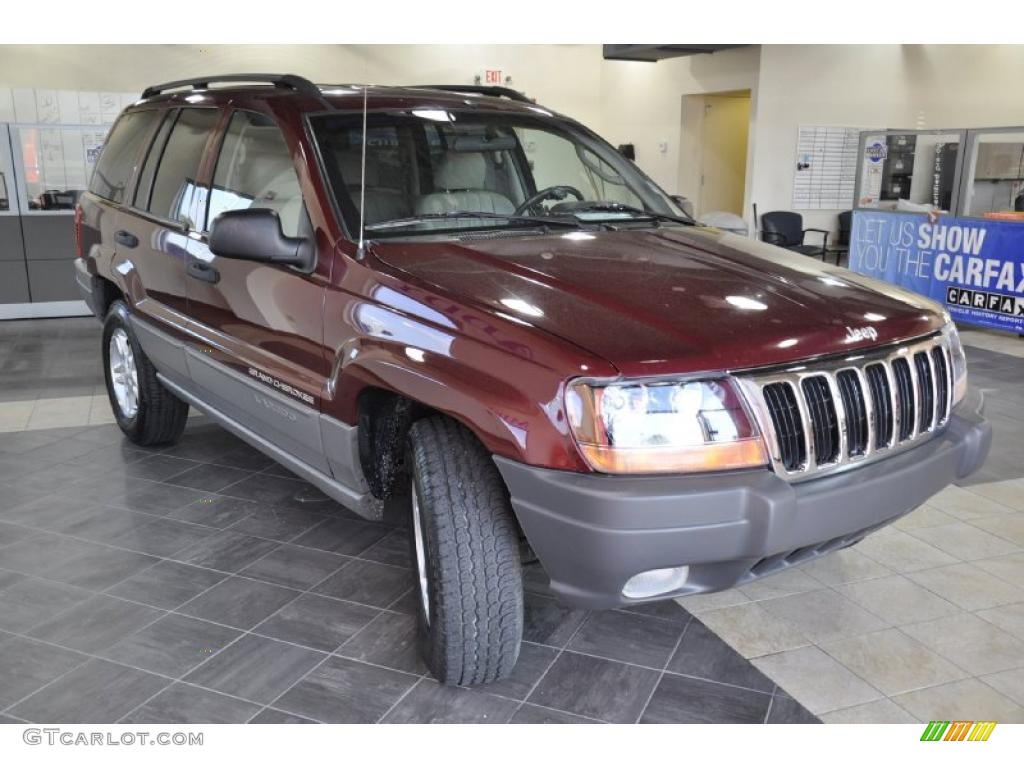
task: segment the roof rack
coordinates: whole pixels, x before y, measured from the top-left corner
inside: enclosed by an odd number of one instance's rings
[[[497,86],[463,85],[416,85],[408,87],[415,89],[425,89],[474,94],[499,98],[503,97],[515,101],[527,103],[535,103],[523,93],[512,88]]]
[[[250,73],[209,76],[169,82],[147,87],[143,92],[141,98],[148,98],[170,90],[187,87],[194,89],[206,89],[213,83],[255,83],[266,82],[276,87],[290,89],[299,93],[318,98],[323,98],[320,89],[312,82],[300,76],[288,74],[254,74]]]

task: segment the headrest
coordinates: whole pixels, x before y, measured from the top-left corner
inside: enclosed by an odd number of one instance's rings
[[[486,187],[486,163],[482,154],[476,153],[449,152],[439,166],[435,174],[435,188],[445,190],[482,189]]]

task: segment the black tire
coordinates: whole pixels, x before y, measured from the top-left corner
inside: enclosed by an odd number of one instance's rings
[[[523,598],[519,535],[507,490],[488,452],[465,427],[446,417],[431,417],[415,422],[409,432],[409,461],[412,478],[410,540],[417,585],[420,650],[432,674],[446,685],[479,685],[507,677],[517,662],[523,630]],[[427,598],[425,606],[419,583],[419,562],[414,505],[418,499]]]
[[[123,301],[117,300],[110,307],[104,322],[102,338],[102,349],[105,379],[108,395],[114,415],[121,430],[133,442],[142,446],[153,446],[174,443],[179,439],[186,425],[189,406],[166,389],[157,378],[155,368],[141,348],[129,322],[129,309]],[[117,400],[112,381],[110,339],[119,329],[124,331],[134,359],[138,387],[137,404],[135,414],[126,414]]]

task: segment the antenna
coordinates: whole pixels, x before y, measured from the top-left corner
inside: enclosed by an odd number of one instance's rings
[[[361,157],[361,173],[359,219],[359,238],[356,258],[361,261],[365,255],[364,227],[365,213],[366,159],[367,137],[367,112],[368,86],[364,85],[363,90],[362,138]]]

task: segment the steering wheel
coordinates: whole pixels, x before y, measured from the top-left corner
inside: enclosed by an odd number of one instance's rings
[[[543,189],[528,198],[515,209],[514,215],[520,215],[527,211],[536,212],[536,207],[542,202],[549,199],[558,200],[563,200],[570,194],[576,197],[578,201],[583,201],[585,198],[582,192],[570,185],[555,185]]]

